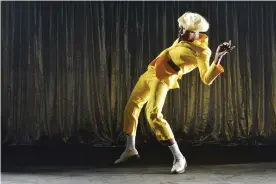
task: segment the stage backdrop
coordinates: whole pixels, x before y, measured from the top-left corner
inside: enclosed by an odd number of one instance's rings
[[[174,131],[178,139],[194,141],[221,140],[231,141],[240,138],[248,138],[258,136],[270,138],[276,137],[276,6],[275,2],[182,2],[1,2],[1,97],[2,143],[13,144],[35,144],[42,140],[94,144],[112,145],[120,144],[120,128],[124,107],[131,92],[140,75],[146,70],[148,64],[165,48],[171,45],[177,37],[178,29],[177,18],[187,11],[194,11],[206,16],[211,26],[209,32],[210,48],[214,51],[221,42],[231,40],[237,49],[221,61],[226,71],[209,87],[201,82],[197,69],[183,77],[180,88],[169,92],[163,112]],[[138,135],[138,142],[144,142],[154,138],[142,112],[139,122]]]

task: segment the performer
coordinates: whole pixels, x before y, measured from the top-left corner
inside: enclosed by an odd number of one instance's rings
[[[187,12],[178,18],[179,28],[179,38],[174,42],[172,46],[164,50],[149,64],[146,72],[141,75],[131,94],[124,111],[123,131],[127,136],[126,148],[120,157],[120,158],[115,161],[115,164],[121,163],[134,156],[139,156],[135,146],[135,139],[138,120],[142,107],[147,103],[145,110],[147,119],[158,140],[162,143],[168,146],[172,153],[174,158],[173,165],[171,171],[173,173],[183,173],[187,165],[186,160],[179,149],[177,142],[175,140],[174,135],[168,123],[163,117],[162,110],[168,91],[171,89],[179,88],[178,79],[181,79],[183,74],[184,75],[198,67],[202,82],[207,85],[211,85],[212,83],[224,70],[220,63],[223,56],[233,50],[235,46],[231,46],[231,41],[219,45],[216,52],[213,63],[209,66],[209,60],[211,55],[211,51],[208,46],[208,36],[201,32],[207,32],[209,28],[209,24],[206,19],[197,13]]]

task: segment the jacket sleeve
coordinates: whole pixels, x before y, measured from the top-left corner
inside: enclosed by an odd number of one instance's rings
[[[216,78],[222,73],[224,72],[224,68],[220,65],[217,65],[213,63],[210,65],[209,66],[209,62],[211,54],[211,50],[208,48],[204,50],[199,54],[198,53],[197,59],[197,63],[200,75],[200,77],[203,83],[207,85],[211,85]]]

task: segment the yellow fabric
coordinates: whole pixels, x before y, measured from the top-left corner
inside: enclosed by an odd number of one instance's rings
[[[178,79],[181,79],[182,75],[187,73],[198,67],[201,78],[204,84],[210,85],[219,74],[223,72],[223,67],[213,64],[209,66],[209,60],[211,55],[211,51],[208,47],[208,37],[205,35],[200,35],[200,40],[192,43],[176,40],[171,47],[164,50],[149,64],[148,69],[139,79],[132,92],[125,108],[123,126],[123,131],[128,135],[136,135],[136,131],[138,123],[138,118],[143,107],[147,102],[146,111],[146,116],[148,121],[158,140],[166,140],[174,138],[174,136],[169,124],[163,117],[162,113],[162,109],[169,89],[179,88]],[[181,70],[179,72],[175,72],[166,62],[171,59]]]
[[[182,78],[182,75],[186,74],[190,72],[196,68],[199,68],[200,76],[204,84],[211,85],[218,75],[224,71],[222,66],[217,66],[214,64],[209,64],[210,57],[211,55],[211,51],[208,46],[208,36],[204,34],[200,34],[200,39],[193,42],[180,41],[176,40],[172,46],[162,51],[148,67],[149,70],[156,69],[156,74],[159,80],[167,84],[170,89],[180,88],[177,80]],[[173,73],[172,69],[168,69],[167,61],[171,59],[181,70],[177,73]]]
[[[150,126],[154,132],[158,140],[164,140],[173,139],[174,137],[173,133],[168,122],[164,119],[162,114],[162,110],[166,97],[167,93],[169,89],[167,85],[158,80],[155,74],[155,70],[149,70],[143,74],[139,79],[132,92],[125,108],[124,115],[123,130],[126,134],[131,136],[136,135],[136,131],[138,123],[138,118],[140,114],[142,108],[147,102],[146,109],[146,115],[148,122]]]

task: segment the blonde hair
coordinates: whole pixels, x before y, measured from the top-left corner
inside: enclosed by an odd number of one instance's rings
[[[207,32],[209,28],[209,24],[205,18],[199,14],[198,13],[186,12],[180,17],[179,17],[177,21],[178,21],[179,27],[189,31],[196,32]]]

